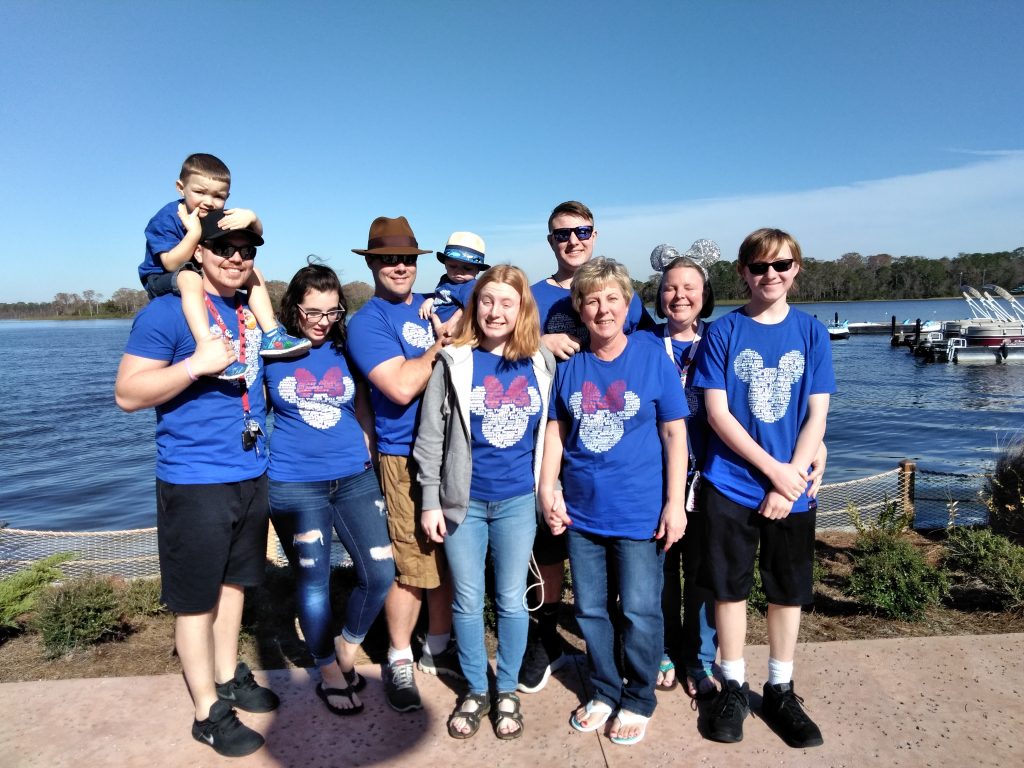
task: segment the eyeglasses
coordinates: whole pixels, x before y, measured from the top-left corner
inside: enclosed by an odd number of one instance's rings
[[[254,259],[257,251],[257,247],[252,245],[244,245],[240,246],[234,245],[224,245],[220,246],[207,246],[208,250],[223,259],[231,259],[235,252],[239,253],[242,259],[247,260]]]
[[[414,254],[409,255],[387,254],[378,254],[377,257],[385,266],[394,266],[400,264],[408,266],[416,266],[418,255]]]
[[[572,234],[575,234],[577,238],[581,241],[589,240],[592,236],[594,229],[594,225],[587,225],[568,228],[557,228],[551,231],[551,235],[555,242],[564,243],[569,241]]]
[[[752,275],[761,276],[767,274],[769,267],[780,273],[789,271],[795,263],[795,259],[787,259],[770,262],[755,262],[745,265]]]
[[[319,323],[325,316],[331,324],[338,321],[345,315],[345,308],[339,308],[325,312],[318,310],[307,310],[301,307],[297,307],[304,317],[306,321],[314,324]]]

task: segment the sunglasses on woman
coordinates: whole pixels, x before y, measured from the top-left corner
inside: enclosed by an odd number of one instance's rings
[[[766,275],[770,267],[779,273],[786,272],[791,269],[795,261],[794,259],[786,259],[770,262],[755,262],[745,265],[752,275],[761,276]]]
[[[568,228],[557,228],[551,231],[551,235],[555,242],[564,243],[569,241],[572,234],[575,234],[580,241],[584,241],[590,239],[593,233],[594,228],[591,224]]]

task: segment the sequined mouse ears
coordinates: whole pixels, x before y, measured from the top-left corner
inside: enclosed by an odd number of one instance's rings
[[[704,270],[706,279],[709,267],[720,259],[721,253],[719,246],[713,241],[706,239],[697,239],[686,252],[681,252],[673,246],[668,244],[662,244],[655,247],[652,252],[650,261],[654,270],[662,273],[667,266],[677,259],[686,257]]]

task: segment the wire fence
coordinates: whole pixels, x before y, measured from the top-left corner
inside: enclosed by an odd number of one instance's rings
[[[865,478],[821,486],[818,496],[817,529],[854,529],[853,512],[866,522],[875,520],[888,503],[895,505],[899,513],[911,512],[915,528],[923,530],[945,528],[950,522],[951,509],[955,509],[955,525],[983,525],[988,523],[988,510],[985,501],[986,474],[959,474],[917,469],[912,462],[903,462],[899,468]],[[71,553],[75,558],[59,566],[67,577],[77,577],[89,574],[118,576],[126,578],[153,577],[159,575],[156,528],[121,531],[81,532],[41,531],[0,528],[0,578],[29,567],[35,562],[57,553]],[[267,548],[267,559],[279,566],[288,563],[283,549],[271,527]],[[339,566],[351,565],[351,559],[335,536],[332,548],[332,565]]]

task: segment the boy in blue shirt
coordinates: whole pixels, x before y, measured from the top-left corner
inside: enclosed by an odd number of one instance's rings
[[[420,318],[427,319],[432,314],[436,314],[441,322],[453,329],[471,296],[478,274],[490,267],[485,262],[485,245],[483,239],[471,232],[454,232],[449,238],[443,252],[437,252],[437,258],[445,266],[446,274],[440,278],[433,295],[423,302],[420,308]]]
[[[746,631],[746,603],[753,581],[755,551],[768,604],[769,678],[764,686],[762,715],[791,747],[804,748],[823,744],[820,730],[803,709],[793,687],[792,674],[802,606],[813,601],[812,578],[816,504],[807,496],[810,466],[823,441],[830,394],[836,390],[826,327],[810,316],[788,306],[787,295],[801,267],[801,250],[793,237],[778,229],[759,229],[748,236],[740,246],[737,270],[751,292],[748,304],[714,322],[699,350],[694,385],[704,387],[710,434],[700,490],[700,503],[706,517],[706,575],[716,598],[715,611],[725,686],[712,703],[707,726],[707,737],[720,742],[739,742],[749,706],[743,654]]]
[[[202,234],[202,221],[210,211],[222,211],[230,192],[230,171],[222,161],[209,154],[197,153],[186,157],[175,185],[180,197],[161,208],[147,224],[145,257],[138,270],[141,281],[151,299],[169,293],[180,296],[186,320],[199,349],[223,343],[212,329],[203,297],[202,273],[193,256]],[[308,340],[288,336],[277,322],[262,273],[254,268],[244,288],[249,292],[249,305],[263,333],[261,357],[291,357],[301,353],[310,346]],[[224,230],[249,229],[257,235],[262,235],[262,224],[254,212],[248,209],[234,208],[225,211],[219,225]],[[235,380],[244,377],[246,366],[236,361],[219,374],[219,378]]]

